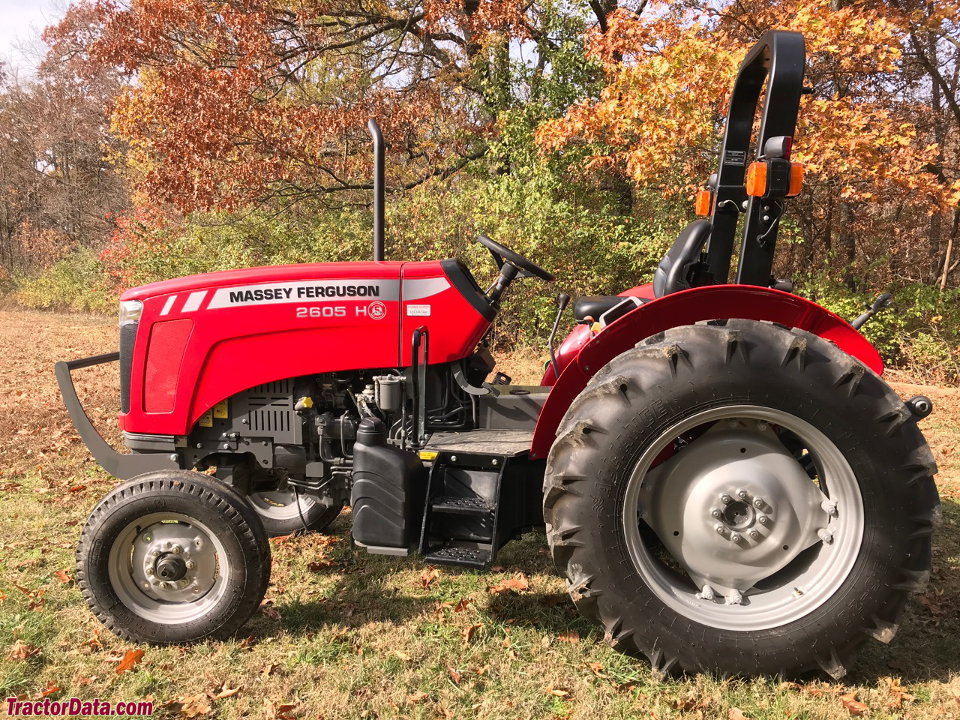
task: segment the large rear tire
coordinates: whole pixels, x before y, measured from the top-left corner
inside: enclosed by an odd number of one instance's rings
[[[87,520],[77,550],[77,582],[91,610],[112,632],[129,641],[162,644],[177,644],[230,636],[257,610],[266,590],[272,568],[269,541],[258,516],[235,490],[205,475],[186,471],[158,471],[141,475],[120,485],[99,503]]]
[[[755,321],[734,320],[672,329],[613,359],[569,407],[547,461],[544,508],[550,551],[580,612],[604,625],[606,641],[625,652],[645,655],[657,671],[711,671],[723,674],[795,674],[819,668],[835,678],[842,676],[850,655],[868,636],[889,643],[909,592],[922,589],[929,577],[932,527],[939,508],[933,457],[909,409],[878,376],[828,342],[807,332]]]

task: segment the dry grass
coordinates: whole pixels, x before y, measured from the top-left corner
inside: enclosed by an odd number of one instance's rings
[[[868,647],[845,684],[789,684],[773,678],[745,682],[701,676],[659,681],[644,663],[616,654],[603,644],[599,632],[576,615],[544,551],[543,535],[532,535],[502,551],[495,573],[443,570],[425,586],[423,563],[353,554],[347,541],[349,516],[337,521],[330,537],[293,538],[276,544],[270,609],[245,627],[248,638],[186,647],[150,648],[134,670],[117,676],[117,660],[130,648],[103,630],[85,608],[74,584],[57,572],[73,573],[73,548],[84,516],[114,483],[89,458],[62,409],[52,372],[53,361],[109,351],[117,342],[112,320],[0,311],[0,434],[0,486],[4,503],[0,539],[0,694],[36,696],[51,684],[61,689],[52,697],[124,699],[156,698],[165,717],[204,708],[184,700],[239,687],[231,697],[207,700],[210,718],[277,717],[285,704],[291,718],[530,718],[553,717],[736,718],[735,707],[749,718],[849,718],[862,701],[870,718],[960,718],[960,428],[960,389],[896,385],[904,395],[922,391],[934,399],[938,411],[923,425],[937,453],[946,518],[935,539],[935,572],[928,592],[911,602],[894,645]],[[114,435],[117,384],[114,369],[84,370],[81,394],[97,421]],[[536,381],[542,363],[522,351],[503,363],[517,381]],[[520,571],[529,579],[529,592],[492,594],[488,589]],[[40,651],[27,659],[15,659],[9,652],[18,640]]]

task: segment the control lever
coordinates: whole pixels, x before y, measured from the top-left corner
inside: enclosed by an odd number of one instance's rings
[[[556,379],[558,379],[560,374],[554,348],[554,343],[556,335],[562,315],[570,300],[570,296],[565,293],[559,293],[557,300],[557,312],[548,342],[551,360]]]
[[[850,323],[853,328],[858,330],[869,320],[878,313],[891,305],[894,297],[889,293],[882,293],[871,303],[866,303],[867,310]]]

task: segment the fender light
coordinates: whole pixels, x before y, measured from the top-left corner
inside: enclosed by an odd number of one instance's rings
[[[792,163],[781,158],[771,158],[773,159],[756,161],[749,166],[747,174],[746,191],[749,196],[766,198],[793,197],[799,195],[802,189],[804,170],[804,166],[800,163]]]
[[[119,326],[122,327],[125,325],[138,323],[142,314],[143,304],[140,300],[129,300],[125,301],[121,301],[119,307]]]
[[[695,214],[699,216],[709,216],[711,211],[713,200],[713,194],[711,190],[705,188],[698,191],[695,201]]]

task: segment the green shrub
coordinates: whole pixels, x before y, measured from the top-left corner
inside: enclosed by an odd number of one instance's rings
[[[19,305],[35,309],[103,313],[116,313],[117,292],[111,288],[97,254],[90,249],[83,249],[71,254],[33,276],[20,276],[13,279],[14,290],[13,298]]]

